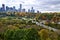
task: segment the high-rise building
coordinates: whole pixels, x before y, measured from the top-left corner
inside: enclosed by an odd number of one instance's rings
[[[19,12],[23,11],[22,10],[22,4],[20,4]]]
[[[15,13],[16,9],[15,6],[13,6],[13,10]]]
[[[15,9],[15,6],[13,6],[13,9]]]
[[[2,4],[2,11],[5,11],[5,4]]]
[[[29,8],[28,11],[29,12],[31,12]]]
[[[39,11],[36,12],[39,13]]]
[[[0,12],[2,12],[2,8],[0,8]]]
[[[25,9],[22,9],[22,12],[25,12]]]
[[[31,11],[33,14],[35,11],[32,6]]]
[[[8,5],[7,7],[6,5],[6,11],[10,10],[9,9]]]

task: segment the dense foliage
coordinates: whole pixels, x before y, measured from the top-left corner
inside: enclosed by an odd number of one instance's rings
[[[32,21],[28,19],[35,19],[36,21],[40,22],[45,20],[47,22],[49,23],[45,25],[50,26],[54,28],[60,29],[60,24],[55,24],[58,23],[60,20],[59,21],[57,19],[60,17],[60,14],[57,14],[56,13],[54,14],[53,12],[52,14],[44,13],[43,14],[38,14],[38,13],[36,14],[36,13],[15,13],[16,14],[8,13],[8,14],[4,13],[2,14],[1,12],[0,15],[2,15],[2,16],[0,16],[0,40],[60,40],[60,35],[57,34],[56,32],[47,29],[45,29],[43,27],[39,26],[34,23],[32,23]],[[24,18],[27,18],[27,19],[24,19]],[[52,22],[54,22],[53,24]],[[56,19],[56,20],[55,19]],[[48,20],[48,21],[47,21]],[[56,21],[57,20],[57,21]]]
[[[60,36],[55,32],[45,29],[43,29],[39,31],[33,28],[28,28],[30,29],[16,29],[12,30],[14,29],[10,30],[12,29],[7,29],[4,33],[0,34],[0,39],[5,40],[59,40],[60,38]]]
[[[6,33],[5,31],[3,36],[5,38],[2,40],[40,40],[37,30],[36,30],[32,28],[28,29],[21,29],[9,30],[10,29],[6,30]]]

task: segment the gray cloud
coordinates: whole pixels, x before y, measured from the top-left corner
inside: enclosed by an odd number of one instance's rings
[[[37,1],[39,5],[37,8],[42,9],[39,11],[60,11],[60,0],[39,0]],[[42,3],[41,4],[41,2],[42,2]]]
[[[3,1],[5,0],[0,0],[0,4],[3,3],[7,4],[5,5],[11,6],[15,5],[17,9],[18,7],[18,6],[21,2],[23,4],[23,8],[29,9],[30,8],[33,6],[35,10],[46,11],[60,11],[60,0],[11,0],[12,1],[8,2],[9,0],[7,0]]]

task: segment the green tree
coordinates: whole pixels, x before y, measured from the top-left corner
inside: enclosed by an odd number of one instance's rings
[[[43,29],[39,32],[41,39],[41,40],[45,40],[50,39],[49,37],[49,33],[48,30],[44,29]]]
[[[40,38],[38,34],[37,30],[33,29],[34,28],[30,28],[28,29],[20,29],[10,30],[10,29],[5,32],[4,35],[4,40],[40,40]]]
[[[28,28],[26,35],[27,39],[25,40],[40,40],[40,36],[38,34],[37,30],[36,30],[33,28],[29,29]]]

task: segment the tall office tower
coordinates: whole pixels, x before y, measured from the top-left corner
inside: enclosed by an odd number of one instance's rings
[[[28,11],[29,12],[31,12],[29,8]]]
[[[33,14],[35,11],[32,6],[31,11]]]
[[[25,12],[25,9],[22,9],[22,12]]]
[[[2,8],[0,8],[0,12],[2,12]]]
[[[10,10],[9,9],[8,5],[7,7],[6,5],[6,11]]]
[[[2,4],[2,11],[5,11],[5,4]]]
[[[15,6],[13,6],[13,10],[15,13],[16,9]]]
[[[15,6],[13,6],[13,9],[15,9]]]
[[[20,4],[19,12],[22,12],[22,4]]]
[[[36,12],[39,13],[39,11]]]

